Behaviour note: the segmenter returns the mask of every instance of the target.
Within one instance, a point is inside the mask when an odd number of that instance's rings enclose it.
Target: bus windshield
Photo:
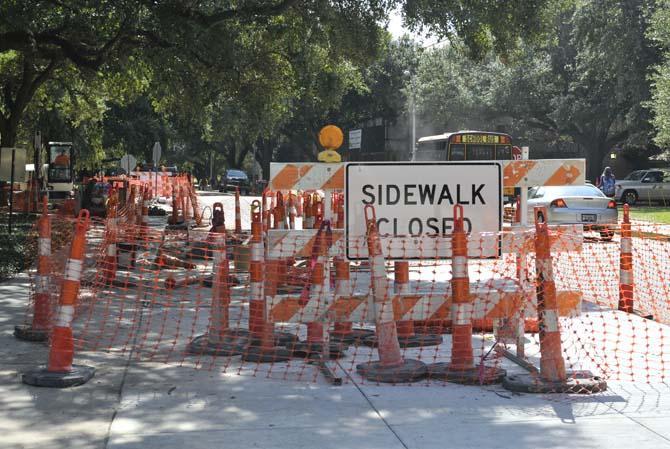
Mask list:
[[[420,161],[444,161],[446,158],[446,141],[430,141],[426,142],[422,142],[418,143],[416,153],[413,160]]]

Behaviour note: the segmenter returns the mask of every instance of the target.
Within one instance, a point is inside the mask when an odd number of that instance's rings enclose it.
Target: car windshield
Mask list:
[[[605,197],[605,195],[597,188],[591,185],[583,185],[579,186],[551,186],[533,187],[529,193],[529,199],[544,198],[586,196],[599,197]]]
[[[624,179],[624,180],[637,181],[641,180],[646,171],[640,170],[629,173]]]
[[[239,178],[247,178],[247,176],[243,171],[239,170],[229,170],[227,171],[227,175],[228,177]]]

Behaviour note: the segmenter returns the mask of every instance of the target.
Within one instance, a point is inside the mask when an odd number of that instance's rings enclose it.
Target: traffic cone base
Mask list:
[[[356,367],[357,373],[367,380],[382,383],[406,383],[420,380],[426,377],[427,372],[427,368],[426,364],[418,360],[408,359],[404,359],[401,364],[393,366],[383,366],[380,361],[375,361],[359,364]]]
[[[270,347],[264,347],[252,344],[246,347],[241,357],[242,361],[257,363],[271,363],[284,362],[289,360],[293,357],[291,351],[285,348],[276,346]]]
[[[81,365],[72,365],[70,372],[57,372],[49,371],[45,368],[29,371],[22,374],[22,382],[28,385],[40,387],[59,388],[65,388],[77,386],[84,384],[94,377],[95,371],[93,367]]]
[[[411,348],[440,345],[443,341],[442,335],[432,334],[415,334],[417,335],[406,336],[398,335],[398,343],[401,348]],[[373,335],[361,340],[361,345],[377,348],[377,337]]]
[[[440,362],[428,365],[428,378],[432,380],[440,380],[469,385],[487,385],[502,382],[506,374],[505,370],[500,368],[484,365],[478,365],[471,367],[455,366],[449,363]]]
[[[196,354],[222,356],[233,356],[243,354],[245,348],[249,343],[247,331],[235,330],[237,331],[231,331],[222,337],[215,339],[210,338],[209,334],[204,334],[196,337],[188,344],[186,350],[192,354]]]
[[[375,331],[370,329],[352,329],[348,331],[344,331],[340,332],[336,330],[330,333],[330,341],[336,343],[345,344],[362,345],[364,340],[369,337],[375,335]]]
[[[296,344],[286,346],[291,350],[294,358],[318,358],[323,354],[324,348],[324,344],[320,342],[297,342]],[[329,342],[328,351],[330,359],[338,359],[346,356],[347,345],[341,343]]]
[[[36,329],[31,326],[33,325],[15,325],[14,335],[17,339],[25,341],[36,342],[40,342],[48,340],[48,330],[44,329]]]
[[[503,387],[511,391],[529,393],[561,393],[584,394],[596,393],[606,391],[607,387],[606,381],[598,376],[594,376],[590,371],[582,370],[584,371],[567,371],[567,380],[558,382],[546,380],[536,373],[528,373],[514,374],[506,376],[503,381]]]

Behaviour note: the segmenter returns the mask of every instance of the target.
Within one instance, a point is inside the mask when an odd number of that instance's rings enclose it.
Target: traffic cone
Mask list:
[[[329,221],[324,221],[315,238],[311,268],[311,283],[305,286],[308,291],[303,291],[304,299],[302,306],[306,305],[307,300],[317,305],[318,310],[326,307],[330,284],[327,274],[328,254],[330,243],[327,238],[330,231],[330,225]],[[323,358],[339,358],[343,356],[347,347],[340,342],[327,342],[324,336],[324,325],[320,322],[309,322],[307,326],[307,342],[298,342],[292,346],[294,356],[301,357],[320,357],[323,353]]]
[[[312,205],[312,195],[308,193],[304,195],[303,218],[303,229],[312,229],[314,226],[314,217]]]
[[[225,238],[225,234],[215,233],[213,239],[213,250],[214,256],[213,273],[214,279],[212,287],[212,301],[211,314],[207,332],[194,338],[187,346],[187,351],[196,354],[201,354],[231,356],[242,354],[248,342],[248,332],[241,330],[231,331],[229,327],[229,308],[231,301],[229,278],[229,262],[227,258]]]
[[[380,238],[376,226],[376,217],[372,205],[365,205],[365,211],[369,259],[371,267],[372,281],[372,292],[375,305],[376,317],[376,333],[378,341],[378,350],[379,360],[360,364],[356,367],[359,374],[368,380],[393,383],[410,382],[423,378],[426,374],[426,365],[419,360],[403,359],[398,341],[396,325],[394,319],[391,292],[386,273],[384,257],[382,253]]]
[[[605,381],[586,370],[570,372],[566,370],[562,352],[557,296],[553,273],[553,264],[551,256],[551,239],[545,219],[547,212],[546,207],[535,207],[536,230],[535,239],[537,286],[537,314],[539,319],[540,359],[540,368],[539,373],[513,374],[504,378],[503,386],[508,389],[514,391],[537,393],[593,393],[606,390],[607,386]]]
[[[48,332],[50,327],[51,313],[51,223],[48,212],[48,201],[46,196],[44,196],[42,213],[37,223],[38,231],[38,251],[37,272],[34,278],[34,289],[32,298],[33,306],[33,316],[32,323],[28,325],[21,325],[15,326],[14,334],[17,339],[28,341],[46,341],[48,337]]]
[[[296,230],[296,224],[297,210],[295,205],[296,199],[295,195],[289,193],[288,202],[287,202],[289,221],[289,229]]]
[[[343,344],[360,344],[365,338],[374,337],[374,331],[367,329],[354,329],[351,322],[334,323],[334,329],[331,333],[330,338],[332,342]],[[352,287],[350,277],[350,266],[348,261],[340,257],[336,257],[334,262],[335,268],[335,296],[341,296],[346,297],[352,295]]]
[[[269,363],[289,360],[291,355],[290,351],[275,345],[274,325],[267,322],[265,296],[272,293],[273,287],[276,293],[276,276],[274,263],[264,264],[263,221],[261,216],[262,206],[258,201],[254,201],[252,205],[251,220],[251,255],[249,264],[250,274],[249,328],[250,334],[250,341],[242,356],[242,360],[257,363]]]
[[[634,283],[633,266],[632,243],[632,236],[630,219],[629,214],[629,205],[625,203],[623,213],[623,221],[621,225],[620,263],[619,299],[618,310],[628,313],[634,313]]]
[[[428,333],[417,335],[414,329],[414,322],[410,320],[397,322],[398,337],[400,346],[406,348],[429,346],[433,346],[441,344],[443,340],[441,335]],[[405,261],[396,261],[394,265],[395,281],[395,290],[397,294],[410,294],[409,283],[409,262]]]
[[[50,341],[50,348],[47,367],[26,372],[22,376],[22,382],[34,386],[62,388],[84,384],[94,376],[95,368],[82,365],[73,365],[74,343],[72,332],[72,326],[80,285],[81,275],[83,270],[86,241],[86,233],[89,223],[89,212],[83,208],[79,214],[68,260],[64,272],[57,315]]]
[[[117,216],[118,200],[118,194],[116,190],[112,189],[108,204],[106,226],[106,252],[102,266],[104,279],[107,284],[113,282],[116,276],[117,264],[117,248],[118,220]]]
[[[459,205],[454,205],[454,226],[452,234],[452,277],[451,282],[452,302],[451,309],[452,331],[452,340],[451,361],[447,363],[442,362],[431,364],[428,368],[428,373],[430,378],[468,384],[487,384],[500,382],[505,375],[505,371],[496,367],[490,367],[483,364],[475,365],[472,344],[472,315],[474,308],[473,299],[470,295],[470,287],[468,270],[467,237],[464,227],[463,207]]]

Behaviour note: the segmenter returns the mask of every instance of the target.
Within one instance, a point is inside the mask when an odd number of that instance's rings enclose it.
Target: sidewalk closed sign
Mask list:
[[[347,163],[345,173],[345,199],[347,256],[350,260],[367,259],[366,229],[364,208],[367,204],[373,206],[385,256],[390,259],[451,258],[451,248],[444,240],[430,237],[450,235],[453,229],[453,207],[457,204],[463,205],[465,230],[478,240],[480,233],[497,233],[502,228],[502,167],[499,162],[481,161],[461,162],[391,163],[378,162],[364,163]],[[500,254],[499,244],[477,245],[479,254],[472,254],[472,257],[494,257]]]

